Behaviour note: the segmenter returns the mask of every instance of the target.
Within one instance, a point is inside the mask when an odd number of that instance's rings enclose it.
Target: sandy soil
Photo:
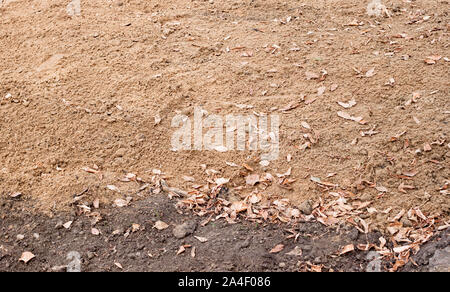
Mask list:
[[[360,228],[395,233],[402,227],[411,229],[400,236],[404,240],[412,230],[448,225],[450,202],[448,195],[450,146],[449,133],[449,1],[383,1],[390,16],[368,17],[365,3],[346,0],[302,1],[249,0],[245,1],[125,1],[82,1],[80,16],[69,16],[66,11],[67,1],[6,1],[0,3],[0,200],[20,197],[28,202],[26,209],[52,216],[71,210],[74,198],[81,193],[88,206],[97,200],[103,205],[111,205],[117,198],[137,200],[150,195],[139,191],[147,183],[158,186],[162,177],[171,186],[191,193],[177,192],[183,196],[211,190],[217,177],[229,179],[226,200],[236,203],[255,193],[270,201],[286,198],[303,212],[309,203],[315,217],[329,223],[341,217]],[[260,151],[172,151],[171,138],[175,130],[171,125],[172,118],[179,113],[192,117],[196,106],[217,115],[280,114],[280,158],[264,168],[260,164]],[[254,186],[246,184],[247,175],[285,174],[290,168],[288,174],[269,183],[261,181]],[[138,175],[132,182],[122,182],[128,173]],[[324,211],[339,198],[337,209]]]

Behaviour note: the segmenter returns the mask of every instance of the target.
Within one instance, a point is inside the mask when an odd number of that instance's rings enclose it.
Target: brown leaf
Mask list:
[[[116,262],[113,264],[119,268],[119,269],[123,270],[123,266],[118,262]]]
[[[24,262],[26,264],[30,261],[36,257],[35,255],[28,251],[27,251],[23,253],[22,254],[22,255],[19,260],[20,262]]]
[[[69,229],[71,226],[73,222],[74,221],[69,221],[64,224],[63,225],[63,226],[65,229]]]
[[[186,250],[184,246],[180,246],[179,251],[178,249],[177,255],[179,255],[185,252],[185,250]]]
[[[153,227],[154,228],[158,229],[159,230],[163,230],[168,228],[169,226],[169,225],[162,221],[157,221]]]
[[[14,198],[18,198],[22,196],[22,193],[18,192],[15,192],[11,194],[10,193],[10,197],[16,199]]]
[[[295,256],[302,256],[302,249],[298,246],[296,246],[293,250],[288,253],[286,253],[286,255]]]
[[[258,174],[252,174],[246,177],[246,184],[252,186],[253,186],[260,182],[260,178]]]
[[[319,79],[320,75],[319,77],[319,74],[307,71],[305,72],[306,78],[307,80],[318,79]]]
[[[347,103],[338,101],[338,104],[343,107],[347,109],[352,107],[357,104],[356,103],[355,99],[353,99],[348,102]]]
[[[276,246],[269,252],[272,254],[278,253],[282,251],[283,250],[285,246],[282,244],[280,244]]]
[[[317,98],[312,96],[308,96],[307,98],[306,96],[304,101],[306,105],[312,104],[315,100],[316,101]]]
[[[346,246],[341,250],[342,251],[338,254],[341,255],[351,252],[355,250],[355,248],[353,244],[350,244]]]
[[[366,72],[365,76],[368,78],[369,78],[375,75],[375,68],[372,68]]]
[[[399,185],[398,190],[403,193],[407,193],[406,189],[407,190],[411,190],[415,189],[415,187],[410,185],[405,185],[403,182]]]
[[[203,237],[195,236],[194,237],[202,243],[204,243],[208,241],[208,239]]]
[[[320,96],[324,94],[326,90],[326,88],[327,87],[323,86],[319,88],[318,89],[318,93],[317,91],[318,96]]]
[[[362,117],[354,117],[347,113],[342,111],[337,112],[338,116],[345,119],[354,121],[360,123],[364,120],[363,119]]]

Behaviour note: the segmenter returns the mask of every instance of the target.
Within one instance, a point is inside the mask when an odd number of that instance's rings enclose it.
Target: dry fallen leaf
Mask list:
[[[431,65],[436,64],[436,62],[440,60],[442,57],[443,56],[435,55],[431,55],[433,56],[429,56],[425,59],[425,63]]]
[[[252,186],[253,186],[260,182],[260,178],[258,174],[251,174],[246,177],[246,184]]]
[[[273,254],[281,252],[284,248],[284,245],[282,244],[280,244],[276,246],[269,252]]]
[[[133,223],[131,229],[133,233],[134,233],[140,230],[140,228],[141,228],[139,224]]]
[[[179,251],[178,249],[177,255],[179,255],[185,252],[185,250],[186,250],[184,246],[180,246]]]
[[[10,193],[10,197],[15,199],[21,197],[22,195],[23,194],[19,192],[15,192],[11,194]]]
[[[316,101],[317,98],[312,96],[309,96],[304,99],[304,103],[307,105],[311,104],[315,101]]]
[[[306,129],[311,129],[310,125],[305,121],[302,121],[301,124],[302,127]]]
[[[293,250],[288,253],[286,253],[286,255],[295,256],[302,256],[302,249],[298,246],[296,246]]]
[[[115,206],[120,207],[118,208],[124,207],[128,205],[128,202],[126,200],[120,199],[116,199],[114,202]]]
[[[158,113],[156,116],[155,114],[154,121],[154,125],[158,125],[162,120],[162,119]]]
[[[194,236],[196,239],[203,243],[207,242],[209,240],[207,238],[196,236]]]
[[[362,123],[363,119],[362,117],[354,117],[347,113],[342,111],[340,111],[337,113],[339,117],[349,120],[356,121],[354,122]]]
[[[371,69],[367,71],[365,75],[367,78],[371,77],[375,75],[375,68],[371,68]]]
[[[249,202],[252,204],[256,204],[260,202],[261,200],[261,199],[260,195],[254,194],[253,195],[249,197]]]
[[[319,74],[307,71],[306,73],[305,71],[306,78],[307,80],[318,79],[319,79],[320,75],[319,77]]]
[[[223,178],[219,178],[215,180],[215,182],[218,186],[226,184],[231,180],[229,179]]]
[[[63,225],[63,226],[65,229],[69,229],[71,226],[73,222],[74,221],[69,221],[64,224]]]
[[[169,226],[169,225],[162,221],[157,221],[154,226],[153,228],[156,228],[158,230],[163,230],[168,228]]]
[[[341,250],[342,251],[338,254],[341,255],[351,252],[355,250],[355,248],[353,244],[350,244],[346,246]]]
[[[323,86],[319,88],[318,89],[318,93],[317,91],[318,96],[320,96],[324,94],[326,90],[326,88],[327,87]]]
[[[89,173],[96,174],[99,172],[99,171],[92,168],[87,167],[83,167],[82,170]]]
[[[117,262],[113,263],[120,269],[123,270],[123,266],[119,263]]]
[[[26,264],[34,258],[35,258],[35,255],[33,253],[29,252],[23,252],[19,260],[20,261],[24,262]]]
[[[348,102],[347,103],[338,101],[338,104],[343,107],[347,109],[353,107],[355,104],[356,106],[356,101],[353,99]]]
[[[107,189],[111,190],[112,191],[120,193],[120,191],[116,186],[112,185],[107,185]]]

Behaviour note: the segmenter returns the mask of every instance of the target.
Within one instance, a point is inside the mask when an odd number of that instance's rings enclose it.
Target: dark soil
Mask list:
[[[343,226],[336,229],[332,229],[315,222],[303,223],[293,226],[285,225],[262,225],[250,222],[242,222],[231,225],[222,220],[212,222],[203,227],[199,224],[201,220],[188,214],[181,214],[175,209],[174,202],[162,195],[135,202],[130,207],[100,209],[102,220],[94,226],[102,233],[96,236],[91,233],[92,218],[74,213],[63,213],[52,218],[35,215],[22,210],[30,202],[13,200],[3,202],[0,208],[0,228],[1,232],[0,245],[0,271],[66,271],[66,267],[70,261],[67,257],[69,253],[74,251],[80,253],[83,271],[273,271],[309,271],[320,266],[323,271],[364,271],[368,263],[366,259],[367,252],[355,251],[341,256],[337,256],[344,246],[352,244],[378,243],[379,234],[360,234],[356,229]],[[176,239],[172,233],[175,225],[191,221],[198,223],[195,233],[183,239]],[[26,264],[18,260],[26,250],[37,256]],[[158,219],[170,225],[167,229],[160,231],[152,227]],[[195,249],[195,258],[191,255],[192,247],[187,247],[184,253],[176,255],[181,245],[192,245]],[[300,247],[303,253],[301,256],[286,255],[296,247]],[[277,255],[269,252],[279,244],[286,245]],[[422,270],[426,268],[407,265],[406,270]],[[288,238],[292,233],[286,230],[295,230],[295,234],[299,234],[297,241],[293,238]],[[68,230],[61,225],[69,221],[74,221]],[[132,224],[140,224],[139,230],[132,233]],[[193,236],[208,238],[207,242],[202,243]],[[17,238],[18,234],[25,236],[21,240]],[[417,262],[426,266],[426,260]],[[383,263],[385,269],[388,263]]]

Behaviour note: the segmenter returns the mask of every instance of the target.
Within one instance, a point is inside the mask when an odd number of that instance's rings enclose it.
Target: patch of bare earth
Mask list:
[[[77,216],[92,215],[95,205],[122,205],[159,193],[167,193],[178,201],[177,210],[191,210],[209,224],[220,217],[232,223],[243,218],[256,222],[296,224],[309,221],[331,226],[344,222],[355,227],[363,235],[377,230],[383,233],[379,240],[358,248],[365,250],[375,249],[393,262],[389,269],[396,270],[406,264],[419,247],[448,226],[449,220],[449,72],[449,3],[445,1],[383,1],[389,15],[368,17],[365,1],[336,0],[324,1],[282,1],[266,0],[244,1],[96,1],[82,2],[81,16],[67,16],[67,1],[30,1],[17,0],[0,3],[0,191],[2,201],[25,200],[24,210],[34,210],[52,216],[72,210]],[[209,114],[262,115],[279,114],[280,157],[265,167],[260,165],[260,151],[172,151],[172,118],[179,113],[193,119],[194,107],[200,107]]]

